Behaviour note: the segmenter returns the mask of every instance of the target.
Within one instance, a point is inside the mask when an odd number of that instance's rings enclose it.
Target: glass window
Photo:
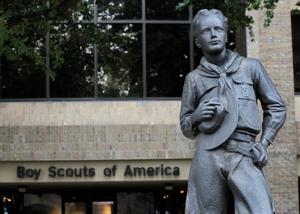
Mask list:
[[[93,0],[82,0],[83,4],[82,6],[77,9],[73,11],[71,11],[71,16],[69,17],[68,18],[76,22],[84,22],[93,21],[94,15],[95,6],[93,2]]]
[[[300,93],[300,31],[299,27],[300,23],[300,15],[294,14],[292,16],[292,36],[293,54],[294,79],[295,91],[296,93]]]
[[[109,20],[128,19],[141,19],[141,0],[133,0],[127,1],[129,0],[97,0],[96,2],[98,10],[98,15],[97,19],[98,21],[103,20]]]
[[[22,213],[25,214],[61,214],[61,199],[60,195],[56,194],[48,194],[42,193],[44,194],[35,194],[27,193],[25,194],[24,195],[24,209]],[[16,212],[11,212],[14,213]]]
[[[62,55],[64,59],[62,66],[58,67],[54,64],[54,59],[50,57],[50,68],[56,71],[56,76],[50,80],[50,97],[62,97],[66,98],[73,97],[94,97],[94,40],[93,42],[94,34],[94,25],[90,24],[61,24],[54,27],[54,29],[60,34],[52,34],[50,38],[58,37],[60,42],[59,44],[63,51]],[[54,45],[50,40],[50,52],[55,50]]]
[[[141,214],[150,214],[157,213],[154,209],[155,205],[154,200],[154,194],[151,192],[133,192],[127,191],[129,192],[118,192],[117,195],[117,212],[115,213],[122,214],[134,213]]]
[[[14,57],[14,54],[9,54],[11,58],[1,57],[0,62],[1,87],[0,91],[1,95],[1,98],[46,98],[46,66],[44,67],[36,64],[33,60],[26,56],[26,52],[25,51],[21,57]],[[45,60],[45,39],[39,34],[33,30],[29,29],[27,30],[29,31],[24,33],[27,37],[23,39],[28,41],[24,42],[33,49],[40,56],[39,60],[42,65]],[[11,51],[15,53],[17,51],[12,44]]]
[[[91,213],[96,214],[112,214],[113,212],[113,208],[114,202],[112,201],[100,201],[98,202],[92,202],[92,208],[93,212]]]
[[[3,57],[2,60],[1,86],[1,98],[46,98],[45,88],[46,90],[45,83],[45,71],[35,68],[37,67],[34,62],[26,57],[23,57],[17,60],[9,60]]]
[[[98,62],[97,74],[98,94],[99,97],[142,97],[142,49],[141,36],[142,26],[139,24],[99,24],[97,32]]]
[[[86,214],[86,203],[84,202],[65,202],[64,205],[64,210],[65,210],[64,214]]]
[[[189,8],[185,8],[181,10],[180,11],[176,9],[176,6],[181,2],[183,1],[179,0],[169,0],[165,1],[157,0],[146,0],[146,19],[160,19],[179,20],[186,20],[189,18],[188,9]]]
[[[28,42],[39,52],[43,62],[51,62],[45,65],[45,70],[37,69],[33,61],[25,57],[15,60],[2,57],[2,64],[0,61],[0,72],[1,80],[0,94],[1,98],[91,98],[97,99],[108,98],[139,98],[168,97],[180,97],[184,80],[186,74],[199,65],[200,59],[203,55],[201,49],[197,48],[190,39],[190,18],[192,11],[187,8],[180,11],[175,8],[182,0],[168,0],[164,1],[154,0],[83,0],[83,5],[79,4],[74,8],[66,9],[66,15],[64,21],[51,24],[50,41],[46,46],[45,38],[31,33]],[[242,54],[244,46],[243,36],[237,37],[241,33],[230,32],[228,38],[228,48],[238,50]],[[296,91],[300,91],[299,52],[294,46],[295,78]],[[294,30],[295,38],[300,38],[298,30]],[[298,39],[294,44],[299,44]]]
[[[147,96],[152,97],[180,97],[183,85],[185,75],[190,71],[189,40],[189,25],[178,25],[156,24],[150,25],[147,25]]]

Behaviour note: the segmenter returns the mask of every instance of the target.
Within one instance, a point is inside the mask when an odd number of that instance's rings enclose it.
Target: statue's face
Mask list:
[[[215,16],[208,16],[210,17],[205,17],[200,20],[198,32],[196,35],[196,44],[203,49],[204,53],[213,54],[218,54],[222,52],[225,48],[225,45],[227,41],[227,33],[224,24],[220,19]]]

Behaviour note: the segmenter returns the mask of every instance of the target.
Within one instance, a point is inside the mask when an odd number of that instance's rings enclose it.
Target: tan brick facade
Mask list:
[[[43,103],[39,102],[33,103],[5,103],[1,104],[1,134],[0,145],[2,149],[1,160],[109,160],[132,159],[174,159],[191,158],[193,153],[193,146],[192,142],[188,142],[182,135],[178,124],[179,116],[179,101],[118,101],[113,102],[51,102]]]
[[[293,1],[281,0],[278,4],[273,21],[269,28],[263,28],[263,22],[264,18],[262,12],[257,12],[253,13],[257,24],[254,25],[255,40],[252,44],[248,39],[248,57],[255,57],[260,59],[264,65],[285,101],[288,107],[288,114],[286,122],[284,126],[281,130],[276,139],[275,145],[270,150],[270,162],[267,168],[267,176],[269,180],[276,205],[279,213],[298,213],[298,180],[296,166],[298,145],[297,140],[295,114],[295,97],[294,93],[292,51],[291,28],[291,7],[297,2]]]
[[[184,159],[191,160],[194,150],[193,142],[187,140],[182,136],[179,126],[179,114],[180,100],[175,101],[100,101],[66,102],[9,102],[0,104],[0,161],[23,161],[96,160],[119,160]],[[295,133],[300,133],[300,126],[298,121],[296,130],[294,93],[293,86],[292,50],[291,38],[290,11],[295,2],[287,0],[280,0],[271,27],[263,28],[263,13],[254,12],[256,22],[254,26],[255,41],[251,43],[248,39],[248,56],[258,58],[262,61],[288,106],[288,114],[287,121],[277,137],[275,144],[270,150],[270,163],[267,168],[267,174],[279,213],[298,213],[297,153],[300,143],[300,137]]]

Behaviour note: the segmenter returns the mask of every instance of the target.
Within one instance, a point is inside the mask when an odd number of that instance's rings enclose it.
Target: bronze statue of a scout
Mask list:
[[[192,139],[196,139],[196,151],[192,163],[190,171],[186,204],[186,214],[220,214],[227,213],[228,207],[228,193],[232,194],[234,201],[234,211],[238,214],[271,214],[275,212],[270,191],[262,170],[267,163],[267,149],[284,123],[286,116],[286,106],[261,63],[257,59],[245,58],[236,53],[225,48],[227,40],[227,18],[218,10],[213,10],[202,9],[194,17],[192,25],[197,46],[202,48],[204,54],[198,67],[187,75],[184,83],[181,106],[180,119],[181,128],[185,136]],[[256,101],[260,101],[263,111],[262,121]],[[260,139],[256,143],[256,136],[262,131]]]

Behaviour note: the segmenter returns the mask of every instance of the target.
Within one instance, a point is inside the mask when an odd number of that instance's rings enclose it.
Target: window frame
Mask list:
[[[1,98],[1,88],[0,91],[0,102],[13,101],[96,101],[109,100],[113,101],[130,100],[181,100],[180,94],[178,97],[151,97],[147,96],[147,47],[146,42],[147,35],[146,28],[148,24],[161,25],[166,25],[164,24],[173,25],[189,25],[189,33],[188,37],[189,43],[189,65],[190,71],[194,69],[195,62],[194,61],[194,53],[195,55],[194,47],[193,28],[192,30],[193,8],[191,4],[188,8],[188,17],[185,19],[146,19],[146,0],[139,0],[141,5],[141,19],[126,19],[98,20],[98,7],[96,1],[97,0],[93,0],[93,19],[89,20],[85,20],[75,23],[78,24],[91,24],[95,25],[104,24],[142,24],[142,41],[141,39],[142,47],[142,88],[143,92],[141,97],[102,97],[98,95],[98,86],[97,69],[99,64],[98,61],[98,52],[99,50],[96,44],[94,44],[94,66],[93,70],[94,80],[94,91],[93,96],[89,97],[51,97],[50,74],[50,54],[49,50],[50,42],[50,32],[46,32],[45,38],[46,44],[45,59],[45,97],[39,98]],[[1,62],[0,58],[0,77],[1,75]]]

